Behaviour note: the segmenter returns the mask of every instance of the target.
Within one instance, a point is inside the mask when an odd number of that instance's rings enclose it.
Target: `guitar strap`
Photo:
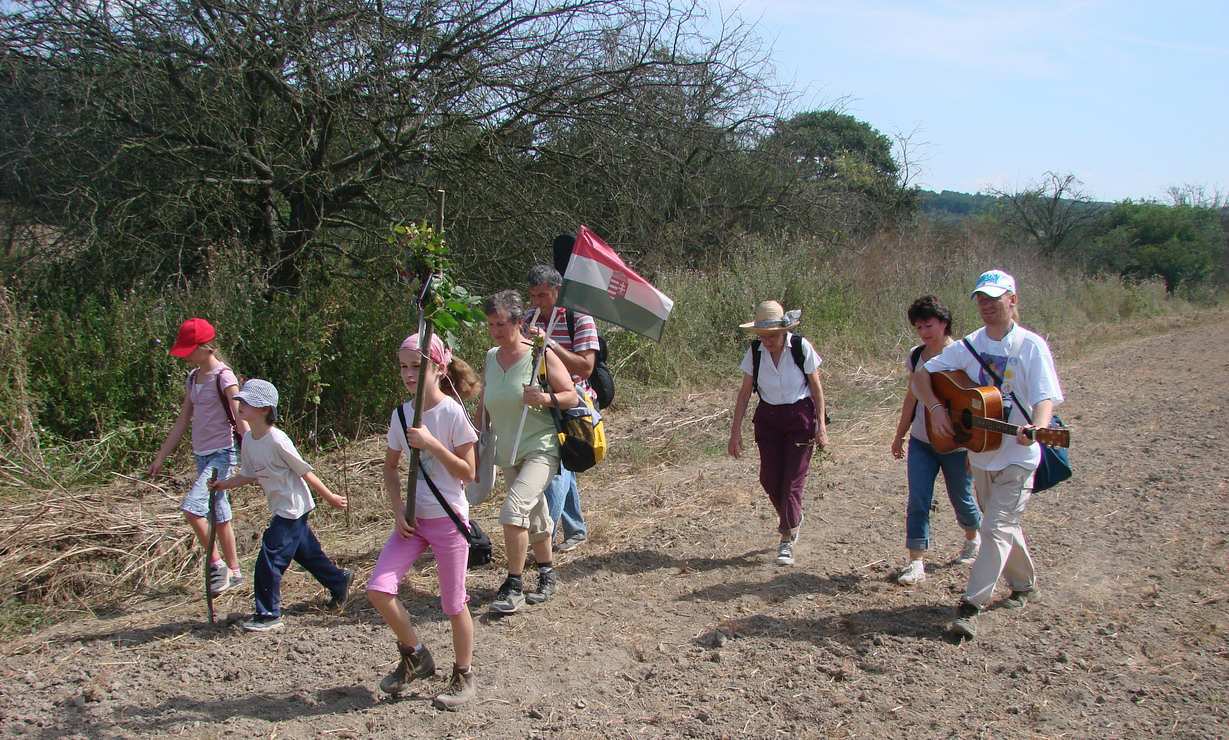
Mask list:
[[[962,340],[964,345],[968,350],[978,361],[981,366],[990,376],[995,382],[996,387],[1001,387],[1003,380],[975,349],[966,336]],[[1009,393],[1015,405],[1023,415],[1029,425],[1033,424],[1031,417],[1027,409],[1019,400],[1012,390]]]

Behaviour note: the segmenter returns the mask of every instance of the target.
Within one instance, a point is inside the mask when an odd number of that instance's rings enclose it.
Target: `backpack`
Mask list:
[[[597,395],[597,408],[603,410],[612,404],[615,394],[615,387],[613,373],[607,365],[607,346],[605,338],[599,335],[598,339],[599,345],[597,352],[594,368],[588,380],[589,385]],[[575,342],[575,316],[573,310],[565,308],[565,315],[569,336]]]
[[[241,450],[242,442],[242,435],[238,432],[237,422],[232,408],[224,393],[221,383],[220,372],[215,375],[216,389],[219,400],[223,407],[232,430],[232,436],[237,450]],[[190,387],[194,384],[197,368],[195,368],[189,372],[187,383],[190,393]],[[236,379],[241,387],[243,379],[235,372]],[[235,371],[231,368],[233,374]]]
[[[803,346],[803,336],[796,333],[791,335],[789,347],[791,355],[796,366],[805,373],[805,352]],[[751,341],[751,351],[753,368],[752,377],[752,384],[753,390],[758,396],[758,376],[760,365],[760,356],[759,352],[762,342],[758,339]],[[824,421],[825,425],[830,424],[830,415],[825,408]]]
[[[543,389],[550,393],[553,403],[549,408],[557,430],[557,436],[560,449],[560,461],[563,467],[575,473],[582,473],[603,461],[607,450],[607,442],[603,420],[588,394],[577,387],[578,403],[569,409],[560,409],[554,392],[550,389],[544,374],[539,374],[539,381]]]

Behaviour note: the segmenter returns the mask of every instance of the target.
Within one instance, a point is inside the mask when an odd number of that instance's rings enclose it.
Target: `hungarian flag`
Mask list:
[[[666,321],[672,308],[673,301],[628,267],[614,250],[585,226],[580,225],[564,277],[558,303],[565,307],[615,324],[659,342]]]

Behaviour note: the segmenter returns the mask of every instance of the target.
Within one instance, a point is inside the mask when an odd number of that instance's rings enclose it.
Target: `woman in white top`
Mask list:
[[[760,456],[760,482],[777,511],[779,539],[777,561],[780,565],[793,565],[793,547],[797,542],[803,517],[802,498],[813,447],[824,448],[828,443],[824,407],[824,398],[818,372],[821,360],[806,338],[791,334],[788,330],[798,325],[802,311],[785,312],[779,302],[769,300],[758,304],[754,321],[740,325],[741,329],[755,333],[758,338],[745,354],[741,366],[745,376],[736,398],[728,449],[729,455],[738,458],[743,450],[741,426],[752,391],[761,397],[753,418],[754,433]]]

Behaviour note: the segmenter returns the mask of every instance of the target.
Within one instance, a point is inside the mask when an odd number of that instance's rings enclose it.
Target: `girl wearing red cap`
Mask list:
[[[211,470],[217,470],[219,479],[228,478],[237,462],[237,441],[247,430],[247,425],[237,418],[237,406],[234,397],[238,390],[238,380],[231,368],[218,356],[213,345],[216,335],[214,327],[203,318],[190,318],[182,324],[170,353],[193,366],[186,381],[184,399],[178,416],[148,471],[150,478],[159,475],[165,460],[178,445],[186,430],[191,424],[193,451],[198,474],[180,507],[203,547],[207,547],[209,490],[208,485]],[[216,595],[243,582],[231,522],[232,514],[228,496],[223,492],[218,495],[216,507],[216,532],[223,559],[216,549],[207,554],[211,564],[210,590]]]

